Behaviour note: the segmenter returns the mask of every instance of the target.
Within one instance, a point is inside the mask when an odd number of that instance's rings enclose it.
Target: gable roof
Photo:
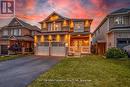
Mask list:
[[[121,14],[125,14],[130,12],[130,8],[121,8],[121,9],[114,11],[107,15],[98,26],[94,31],[93,33],[94,33],[101,27],[103,23],[107,20],[108,16],[112,15]]]
[[[38,23],[42,23],[44,21],[48,20],[51,16],[56,15],[57,15],[62,18],[65,19],[70,19],[68,18],[63,16],[58,13],[56,13],[55,11],[52,13],[46,18],[40,22]]]
[[[126,13],[130,12],[130,8],[122,8],[120,9],[115,11],[109,14],[113,15],[111,14],[117,14]]]
[[[12,21],[15,20],[19,22],[22,26],[27,28],[31,30],[35,30],[40,31],[40,30],[41,29],[36,26],[32,26],[31,24],[27,23],[20,19],[16,17],[15,16],[12,20]],[[11,22],[10,21],[10,23],[11,23]]]
[[[17,17],[15,17],[13,18],[7,19],[5,23],[1,26],[1,30],[3,27],[11,27],[11,23],[14,21],[16,21],[22,26],[30,30],[37,31],[41,31],[39,30],[41,29],[36,26],[34,26],[30,24],[25,22]],[[6,20],[1,20],[4,21]]]

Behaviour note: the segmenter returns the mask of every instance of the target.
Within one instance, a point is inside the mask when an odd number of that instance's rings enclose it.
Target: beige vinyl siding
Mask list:
[[[107,33],[109,29],[109,19],[108,19],[102,24],[101,28],[100,26],[99,28],[96,32],[96,37],[95,37],[97,41],[102,41],[107,42]]]
[[[107,35],[108,40],[107,38],[107,49],[113,47],[115,47],[114,42],[115,44],[114,39],[114,32],[110,33]]]

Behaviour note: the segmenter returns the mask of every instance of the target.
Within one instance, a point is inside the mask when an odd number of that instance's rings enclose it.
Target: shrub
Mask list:
[[[108,51],[106,53],[106,58],[128,58],[128,57],[127,53],[122,50],[118,48],[112,48],[108,49]]]

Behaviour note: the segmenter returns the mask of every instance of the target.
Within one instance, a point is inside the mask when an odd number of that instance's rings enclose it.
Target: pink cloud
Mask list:
[[[36,0],[27,0],[26,7],[25,8],[29,11],[35,9],[36,4]]]

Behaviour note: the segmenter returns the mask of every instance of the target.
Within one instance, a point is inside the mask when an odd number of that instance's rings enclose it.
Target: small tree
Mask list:
[[[128,58],[128,57],[127,53],[122,50],[118,48],[112,48],[108,49],[108,51],[106,53],[106,58]]]
[[[18,44],[14,44],[10,46],[9,49],[10,51],[15,52],[16,55],[18,51],[19,52],[21,49],[21,48]]]

